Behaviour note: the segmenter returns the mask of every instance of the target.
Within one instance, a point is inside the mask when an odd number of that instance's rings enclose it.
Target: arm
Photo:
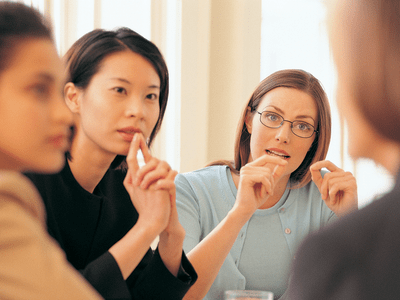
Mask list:
[[[127,158],[128,170],[126,177],[124,181],[124,185],[130,196],[132,202],[139,214],[139,218],[137,222],[127,234],[119,241],[111,247],[109,251],[113,256],[119,266],[124,279],[128,277],[140,262],[152,242],[167,226],[170,215],[170,194],[161,188],[165,187],[160,183],[159,188],[152,185],[165,175],[165,168],[159,166],[158,161],[153,160],[145,144],[142,134],[136,134],[132,141]],[[145,161],[146,165],[140,169],[137,160],[137,152],[141,148]]]
[[[222,265],[230,251],[242,227],[250,218],[257,209],[273,194],[273,190],[275,183],[282,174],[286,162],[276,157],[266,155],[253,162],[248,164],[242,168],[240,178],[238,193],[235,204],[224,219],[198,244],[188,253],[188,257],[196,270],[199,277],[197,281],[186,295],[185,299],[202,299],[207,293],[215,279]],[[200,229],[197,229],[198,235],[196,238],[191,232],[187,238],[191,241],[200,240]],[[185,202],[185,198],[179,201]],[[188,218],[186,215],[182,218]]]
[[[21,205],[21,201],[11,197],[0,196],[0,266],[0,299],[28,299],[32,300],[41,299],[102,299],[97,293],[67,262],[64,254],[48,235],[40,221],[36,218]],[[29,201],[35,201],[31,197]]]

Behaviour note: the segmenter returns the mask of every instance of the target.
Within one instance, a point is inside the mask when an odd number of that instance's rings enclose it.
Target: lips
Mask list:
[[[128,127],[124,128],[117,130],[120,135],[121,135],[124,140],[129,142],[132,141],[134,134],[139,133],[141,133],[141,130],[137,128],[133,127]]]
[[[265,149],[266,153],[273,156],[277,156],[281,158],[286,159],[286,160],[290,158],[290,156],[289,154],[282,150],[276,149]]]
[[[52,136],[48,139],[49,143],[53,145],[55,148],[64,150],[68,149],[69,145],[69,139],[67,135],[63,134],[58,134],[60,135],[56,135]]]

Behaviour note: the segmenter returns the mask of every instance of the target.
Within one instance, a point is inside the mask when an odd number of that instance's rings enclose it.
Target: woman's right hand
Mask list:
[[[172,171],[168,164],[151,156],[142,134],[136,133],[133,138],[127,157],[128,171],[124,181],[124,185],[130,196],[132,202],[139,215],[138,225],[140,224],[153,231],[155,235],[159,235],[164,230],[168,224],[170,219],[171,204],[170,199],[171,195],[167,185],[170,184],[165,180]],[[140,169],[137,159],[137,152],[141,150],[146,164]],[[173,185],[173,192],[175,192],[175,188]]]
[[[278,157],[266,154],[247,164],[241,168],[239,181],[238,192],[236,199],[235,206],[240,208],[243,213],[250,216],[261,206],[266,202],[269,197],[273,195],[276,182],[278,181],[283,174],[287,161],[284,160]]]

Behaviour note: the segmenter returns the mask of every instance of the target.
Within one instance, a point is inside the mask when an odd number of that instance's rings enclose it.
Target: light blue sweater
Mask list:
[[[308,233],[318,229],[336,218],[335,214],[326,206],[315,184],[311,182],[301,189],[287,189],[277,204],[271,208],[257,211],[241,230],[230,252],[205,299],[223,299],[224,290],[253,289],[272,291],[276,297],[282,295],[286,288],[289,275],[289,267],[299,244]],[[196,171],[177,175],[175,180],[177,191],[177,206],[180,222],[186,231],[186,235],[183,248],[187,254],[209,233],[220,223],[234,205],[237,193],[229,168],[225,166],[211,166]]]

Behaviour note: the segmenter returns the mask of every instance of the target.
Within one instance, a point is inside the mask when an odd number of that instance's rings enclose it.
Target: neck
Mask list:
[[[103,151],[91,149],[90,144],[87,140],[77,133],[72,144],[71,151],[72,160],[68,162],[73,176],[82,187],[89,192],[92,193],[100,181],[104,176],[116,155],[111,153],[107,153]]]

